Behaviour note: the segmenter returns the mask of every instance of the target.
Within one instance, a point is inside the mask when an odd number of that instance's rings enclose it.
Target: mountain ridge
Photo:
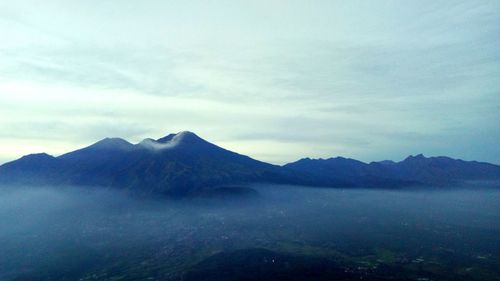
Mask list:
[[[444,186],[457,183],[467,180],[496,180],[500,179],[500,166],[486,162],[470,161],[466,161],[459,159],[455,159],[445,156],[426,157],[422,154],[411,155],[402,160],[397,162],[390,160],[374,161],[367,163],[354,159],[339,157],[323,159],[319,159],[303,158],[297,161],[283,165],[297,171],[310,171],[314,170],[317,172],[326,173],[336,169],[341,172],[341,176],[348,176],[353,173],[360,177],[366,177],[392,179],[437,186]]]
[[[0,183],[9,184],[45,184],[112,187],[134,192],[151,194],[156,193],[174,196],[181,196],[197,192],[202,189],[227,184],[254,182],[303,183],[291,173],[287,173],[278,166],[256,160],[249,157],[222,148],[205,140],[190,132],[182,132],[175,134],[171,134],[157,140],[149,139],[133,145],[122,139],[116,138],[106,138],[86,147],[56,157],[50,156],[24,157],[0,166]],[[43,161],[37,159],[42,157]]]
[[[147,138],[135,145],[121,138],[105,138],[91,145],[55,157],[44,153],[30,154],[0,166],[0,184],[38,184],[61,185],[98,186],[122,189],[133,192],[151,194],[162,194],[174,196],[183,196],[197,193],[206,189],[225,185],[255,183],[272,183],[335,187],[401,188],[419,185],[446,186],[469,180],[500,180],[500,166],[476,161],[465,161],[442,156],[426,158],[423,154],[411,155],[399,162],[386,160],[367,163],[354,159],[342,157],[334,157],[323,159],[304,158],[281,166],[270,164],[220,147],[201,138],[194,133],[187,131],[183,131],[176,134],[170,134],[157,139]]]

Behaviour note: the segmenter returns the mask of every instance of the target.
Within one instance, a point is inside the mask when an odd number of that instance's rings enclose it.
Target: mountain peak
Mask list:
[[[163,137],[156,140],[156,142],[161,143],[165,143],[170,141],[178,134],[170,133],[172,134],[168,134],[168,135]]]
[[[194,133],[190,131],[184,130],[186,131],[181,131],[178,133],[176,134],[179,136],[183,136],[187,135],[196,136],[196,137],[198,136]]]
[[[53,156],[48,154],[44,152],[42,153],[34,153],[23,156],[22,158],[48,158],[46,159],[50,158],[54,158]]]
[[[370,163],[370,164],[373,163],[384,165],[393,165],[397,163],[391,160],[383,160],[381,161],[375,161]]]
[[[180,141],[201,141],[199,140],[203,141],[203,139],[202,139],[194,133],[189,131],[181,131],[174,136],[172,140],[175,141],[175,140]]]
[[[186,142],[190,143],[202,141],[205,142],[205,141],[194,133],[189,131],[181,131],[181,132],[174,134],[170,134],[164,137],[157,139],[156,142],[161,143],[182,143]]]
[[[55,159],[55,157],[46,153],[36,153],[32,154],[29,154],[21,157],[19,160],[24,161],[34,161],[37,163],[41,163],[45,161],[50,161],[54,159]]]
[[[163,149],[172,148],[182,145],[187,144],[191,145],[196,144],[207,143],[206,141],[199,137],[194,133],[187,131],[182,131],[176,134],[168,134],[167,136],[160,138],[156,140],[148,138],[142,141],[137,145],[150,149],[159,150]]]
[[[90,146],[90,147],[97,148],[103,148],[107,149],[112,148],[118,149],[127,148],[132,146],[132,144],[125,140],[121,138],[105,138]]]
[[[427,159],[424,155],[420,153],[421,154],[414,155],[416,156],[411,155],[407,157],[404,161],[411,160],[420,160]]]

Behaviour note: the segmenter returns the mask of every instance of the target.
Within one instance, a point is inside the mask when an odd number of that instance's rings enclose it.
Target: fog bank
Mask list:
[[[304,247],[324,249],[326,244],[339,255],[343,253],[365,253],[381,247],[395,250],[402,249],[415,258],[437,248],[452,249],[458,256],[480,256],[498,258],[500,247],[500,191],[492,190],[430,191],[398,191],[323,189],[300,187],[261,185],[253,186],[260,196],[248,200],[227,198],[219,199],[176,200],[133,198],[117,191],[93,189],[89,190],[74,188],[21,188],[0,190],[0,280],[21,280],[25,279],[42,280],[48,276],[53,280],[72,280],[92,276],[104,268],[120,271],[123,266],[140,268],[159,263],[166,265],[165,272],[172,272],[171,278],[175,281],[175,273],[204,258],[221,251],[258,247],[289,252],[302,251]]]

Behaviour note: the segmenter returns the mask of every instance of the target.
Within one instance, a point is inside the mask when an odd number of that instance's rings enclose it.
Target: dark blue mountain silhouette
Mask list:
[[[439,186],[454,185],[462,183],[466,181],[485,180],[500,180],[500,166],[488,163],[484,163],[475,161],[465,161],[442,156],[438,157],[426,157],[421,154],[414,156],[410,156],[400,162],[395,162],[388,160],[377,162],[365,163],[357,160],[339,157],[326,159],[313,159],[305,158],[295,162],[287,164],[284,167],[300,172],[312,174],[332,182],[345,181],[347,185],[359,186],[394,187],[405,183],[409,185],[426,185]]]
[[[397,188],[413,185],[433,185],[437,186],[450,185],[469,180],[500,180],[500,166],[472,161],[457,160],[446,157],[435,157],[427,158],[422,155],[411,156],[400,162],[386,161],[367,163],[347,158],[311,159],[307,158],[282,166],[274,165],[256,160],[244,155],[229,151],[204,140],[192,132],[181,132],[156,139],[146,139],[137,144],[132,144],[120,138],[107,138],[87,147],[55,157],[45,154],[32,154],[0,166],[0,183],[12,185],[64,185],[99,186],[123,189],[133,193],[160,194],[180,196],[198,193],[208,188],[245,183],[261,182],[336,187],[364,187]]]
[[[226,150],[204,140],[190,132],[183,132],[176,134],[171,134],[158,140],[146,139],[135,145],[118,138],[107,138],[87,147],[56,157],[45,154],[28,155],[18,160],[0,166],[0,182],[12,184],[47,184],[115,187],[133,192],[150,193],[157,193],[180,196],[196,192],[200,189],[227,184],[254,182],[300,183],[300,178],[280,167],[266,163]]]

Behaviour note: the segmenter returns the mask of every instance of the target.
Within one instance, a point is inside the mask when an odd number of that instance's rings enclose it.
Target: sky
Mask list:
[[[0,1],[0,164],[30,153],[45,152],[56,155],[83,147],[106,137],[120,137],[136,143],[147,137],[158,138],[173,132],[188,130],[222,147],[271,163],[281,164],[304,158],[352,157],[366,162],[387,159],[400,160],[411,154],[422,153],[427,156],[445,155],[456,158],[500,163],[500,1],[382,1],[288,0],[217,1],[47,0]]]

